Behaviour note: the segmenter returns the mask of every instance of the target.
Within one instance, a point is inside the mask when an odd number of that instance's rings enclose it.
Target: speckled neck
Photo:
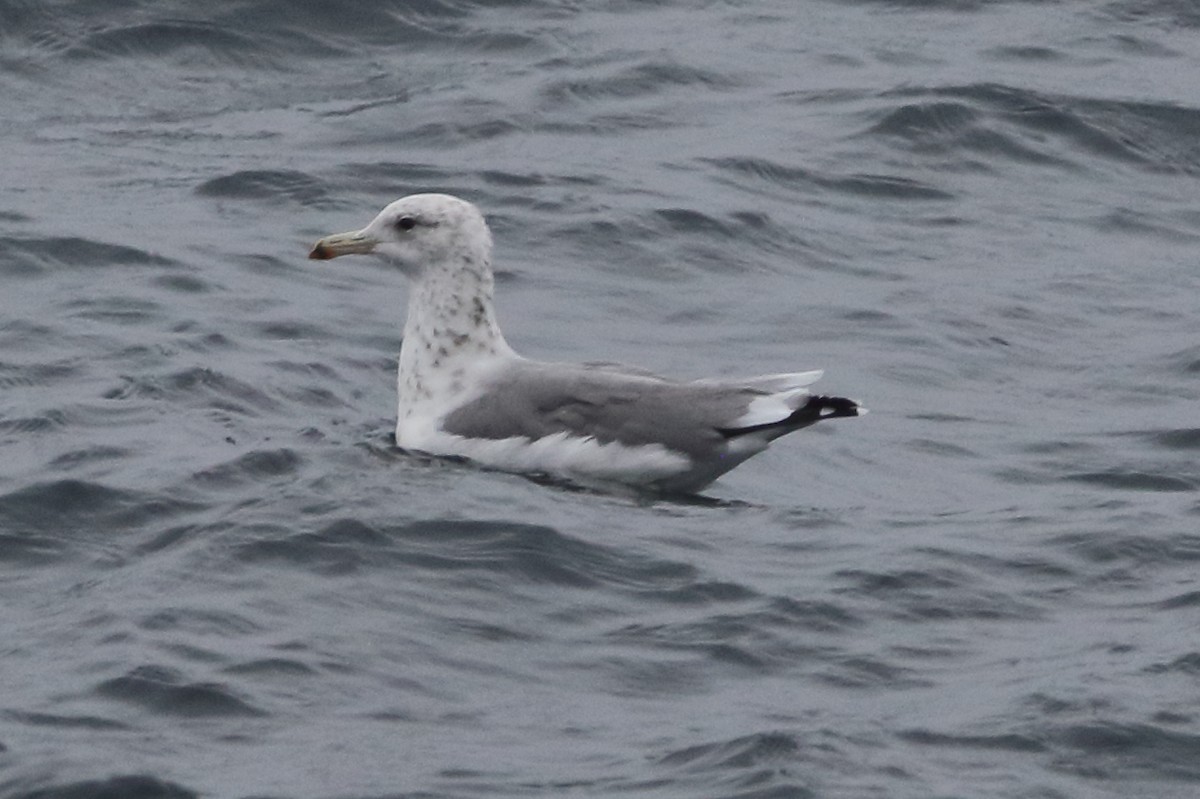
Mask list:
[[[424,270],[412,280],[399,363],[398,386],[401,411],[413,407],[434,396],[444,397],[461,389],[461,379],[466,361],[513,354],[497,324],[493,307],[493,276],[487,259],[468,259],[451,270],[439,265]]]

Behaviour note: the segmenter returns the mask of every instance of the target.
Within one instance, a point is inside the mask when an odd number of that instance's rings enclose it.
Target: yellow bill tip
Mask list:
[[[309,252],[309,258],[315,260],[329,260],[346,254],[365,254],[373,251],[377,243],[375,239],[364,235],[359,231],[327,236],[317,241]]]

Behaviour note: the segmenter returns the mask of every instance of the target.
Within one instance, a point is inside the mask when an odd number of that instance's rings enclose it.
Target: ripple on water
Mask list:
[[[10,799],[198,799],[199,794],[177,784],[146,775],[119,775],[100,780],[91,780],[50,784],[41,784],[27,787],[10,784],[5,787],[16,790],[5,795]]]
[[[1029,735],[1013,733],[992,735],[982,734],[947,734],[924,729],[913,729],[898,732],[897,737],[908,742],[925,746],[937,746],[950,748],[990,750],[1006,752],[1043,752],[1047,748],[1044,743]]]
[[[244,615],[232,611],[169,606],[156,609],[144,616],[137,624],[141,629],[158,632],[178,632],[203,636],[239,636],[263,631],[262,626]]]
[[[763,674],[790,670],[813,658],[816,651],[830,647],[829,639],[823,637],[819,646],[813,641],[813,634],[834,635],[862,627],[866,622],[847,608],[831,602],[798,600],[787,597],[764,599],[741,586],[739,591],[708,603],[712,609],[701,617],[656,624],[629,624],[605,635],[607,642],[633,645],[644,652],[681,655],[690,654],[704,660],[751,669]]]
[[[191,682],[177,669],[154,665],[143,665],[135,668],[123,676],[103,681],[94,688],[94,693],[98,696],[135,705],[157,714],[190,717],[262,716],[267,714],[236,694],[228,686],[214,682]]]
[[[133,529],[193,510],[197,505],[175,497],[162,496],[152,493],[116,488],[96,482],[74,479],[61,479],[37,483],[0,495],[0,516],[6,532],[18,540],[53,542],[53,548],[65,548],[78,538],[91,538],[104,531]]]
[[[1193,492],[1200,488],[1200,482],[1170,473],[1175,467],[1169,467],[1164,471],[1157,471],[1144,468],[1112,468],[1099,471],[1087,471],[1064,475],[1063,479],[1092,485],[1107,489],[1127,491],[1176,492]]]
[[[646,558],[638,554],[582,541],[549,527],[499,520],[428,520],[399,525],[378,525],[355,519],[339,519],[311,531],[288,531],[281,536],[261,537],[239,544],[238,559],[243,562],[279,560],[324,573],[404,565],[430,572],[475,572],[543,584],[581,588],[608,587],[676,603],[694,601],[704,594],[718,595],[736,593],[727,588],[709,586],[693,567],[670,561]]]
[[[256,38],[221,25],[202,21],[170,20],[107,27],[86,33],[74,41],[65,52],[66,57],[73,59],[104,59],[170,55],[181,51],[206,53],[217,63],[250,65],[264,62],[262,42]]]
[[[173,266],[178,264],[171,259],[139,248],[78,237],[67,236],[27,238],[0,236],[0,249],[4,249],[5,257],[0,263],[4,273],[16,276],[31,276],[64,269],[110,265],[131,266]]]
[[[896,175],[870,174],[837,174],[816,171],[808,168],[781,164],[762,157],[732,157],[705,160],[719,170],[722,179],[736,186],[760,193],[765,189],[775,190],[782,189],[790,193],[822,194],[829,192],[858,197],[906,201],[941,201],[954,199],[954,192],[914,179]]]
[[[331,205],[324,184],[306,173],[286,170],[244,170],[206,180],[196,188],[197,194],[206,197],[227,199],[289,201],[308,207],[327,207]]]
[[[1055,760],[1056,768],[1098,779],[1126,780],[1147,776],[1192,782],[1200,781],[1200,735],[1158,724],[1106,720],[1102,718],[1050,728],[1049,743],[1059,756]]]
[[[1027,88],[995,84],[971,84],[920,89],[908,87],[891,92],[889,96],[923,98],[888,109],[864,134],[906,141],[906,148],[918,152],[976,152],[990,157],[1075,168],[1094,157],[1133,165],[1155,172],[1195,172],[1200,170],[1200,145],[1196,144],[1195,131],[1200,125],[1200,110],[1174,104],[1107,100],[1083,96],[1041,93]]]
[[[107,390],[103,395],[105,399],[122,400],[134,398],[159,400],[218,409],[248,416],[279,409],[279,402],[261,389],[229,374],[207,366],[193,366],[165,374],[151,374],[139,376],[123,376],[121,385]]]
[[[815,749],[797,736],[779,731],[771,731],[686,747],[668,752],[655,761],[655,768],[673,775],[673,782],[686,778],[696,780],[696,788],[705,795],[719,790],[722,795],[779,799],[806,799],[820,795],[815,788],[820,784],[806,775]],[[826,744],[816,749],[826,749]]]
[[[17,710],[7,710],[0,713],[3,717],[27,725],[69,729],[71,728],[94,731],[128,730],[131,726],[113,720],[91,715],[71,715],[21,711]]]
[[[584,77],[550,82],[541,89],[541,94],[554,105],[568,104],[580,102],[586,103],[613,98],[629,98],[660,94],[678,87],[696,86],[711,90],[728,91],[737,89],[742,83],[725,74],[675,63],[655,63],[651,62],[624,68],[611,75],[599,77]]]
[[[848,594],[879,603],[877,611],[894,618],[930,623],[955,619],[970,619],[983,621],[1006,620],[1034,621],[1044,617],[1043,609],[1004,590],[1001,584],[988,588],[989,582],[976,572],[955,568],[940,568],[880,570],[850,569],[837,572],[838,577],[849,582]]]
[[[66,424],[66,414],[56,410],[50,410],[38,415],[23,417],[13,417],[0,419],[0,440],[17,441],[29,435],[36,435],[63,428]]]
[[[1121,530],[1090,530],[1058,536],[1051,539],[1051,544],[1089,562],[1099,564],[1112,564],[1136,567],[1136,572],[1157,573],[1156,567],[1161,568],[1200,561],[1200,535],[1187,532],[1170,533],[1158,528],[1156,518],[1150,518],[1150,524],[1137,525],[1134,519],[1123,525]]]
[[[297,474],[304,463],[302,456],[292,449],[259,449],[240,455],[232,460],[195,473],[194,479],[209,487],[231,487],[257,483]]]
[[[73,379],[83,373],[85,361],[76,357],[50,362],[20,363],[0,362],[0,389],[29,388],[47,387]]]
[[[1170,450],[1190,451],[1200,449],[1200,428],[1192,427],[1190,428],[1172,428],[1150,431],[1139,434],[1150,444]]]
[[[1030,698],[1029,707],[1039,710],[1042,717],[1027,723],[1022,731],[1001,733],[972,731],[950,732],[921,728],[898,731],[897,738],[911,744],[944,750],[951,758],[954,752],[987,751],[1028,755],[1036,758],[1052,770],[1081,775],[1093,780],[1112,780],[1117,784],[1149,776],[1161,779],[1192,781],[1200,778],[1200,736],[1157,723],[1120,721],[1104,718],[1104,711],[1040,695]],[[1073,723],[1066,718],[1074,715],[1090,717]]]

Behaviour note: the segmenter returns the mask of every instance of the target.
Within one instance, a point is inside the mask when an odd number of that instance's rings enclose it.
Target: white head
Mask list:
[[[389,204],[362,230],[328,236],[317,241],[309,255],[311,259],[325,260],[348,254],[375,253],[396,264],[409,276],[420,276],[431,266],[452,264],[472,272],[489,272],[492,240],[483,216],[474,205],[454,196],[442,194],[417,194],[404,197]]]

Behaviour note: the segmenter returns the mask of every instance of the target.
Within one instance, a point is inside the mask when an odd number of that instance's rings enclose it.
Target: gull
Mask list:
[[[823,374],[818,370],[763,375],[740,379],[671,380],[641,370],[609,363],[567,364],[530,360],[515,353],[499,330],[493,304],[492,237],[482,214],[472,203],[446,194],[414,194],[389,203],[364,229],[323,237],[311,248],[310,259],[326,260],[350,254],[376,254],[399,269],[411,281],[399,360],[396,442],[401,449],[439,456],[457,456],[498,470],[546,475],[590,487],[625,486],[658,493],[696,493],[750,457],[765,450],[772,440],[825,419],[858,416],[866,412],[854,399],[811,394],[807,388]]]

